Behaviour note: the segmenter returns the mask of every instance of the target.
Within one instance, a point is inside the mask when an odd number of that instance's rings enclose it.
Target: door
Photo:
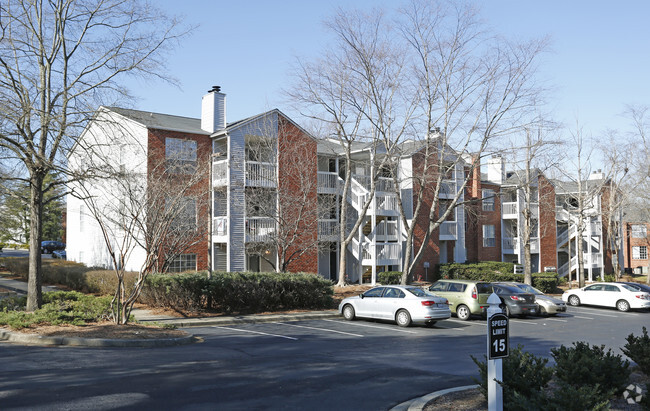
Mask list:
[[[379,304],[378,305],[378,318],[393,320],[396,312],[400,305],[405,295],[403,291],[399,289],[391,287],[387,287]]]
[[[601,305],[605,305],[603,299],[607,297],[604,293],[602,284],[595,284],[585,288],[580,299],[581,299],[581,303],[586,304]]]
[[[357,302],[357,315],[361,317],[374,318],[378,318],[379,307],[385,287],[378,287],[363,293],[363,298],[359,298]]]

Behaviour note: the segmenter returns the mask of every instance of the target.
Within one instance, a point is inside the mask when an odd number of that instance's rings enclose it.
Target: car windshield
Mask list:
[[[411,287],[405,289],[414,295],[418,297],[424,297],[431,296],[431,294],[426,292],[420,288],[415,287]]]

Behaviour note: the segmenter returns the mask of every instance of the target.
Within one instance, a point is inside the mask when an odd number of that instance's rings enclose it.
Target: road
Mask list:
[[[2,409],[112,409],[249,410],[253,409],[314,410],[348,409],[363,410],[385,410],[402,402],[440,389],[470,384],[478,374],[470,355],[482,358],[486,350],[486,323],[479,319],[464,322],[453,319],[438,322],[434,328],[414,327],[405,329],[389,323],[363,321],[325,320],[198,328],[188,330],[203,339],[201,343],[188,346],[148,349],[45,347],[28,347],[0,343],[0,402]],[[650,312],[621,313],[614,310],[571,306],[568,313],[550,318],[512,319],[510,327],[511,347],[521,343],[526,351],[549,357],[550,348],[578,341],[607,345],[618,354],[630,332],[640,336],[642,326],[650,327]]]

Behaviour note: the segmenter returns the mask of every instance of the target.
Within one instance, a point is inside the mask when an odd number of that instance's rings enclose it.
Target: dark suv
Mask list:
[[[51,253],[56,250],[64,250],[66,247],[65,243],[58,241],[42,241],[41,244],[41,253],[43,254],[47,254]]]

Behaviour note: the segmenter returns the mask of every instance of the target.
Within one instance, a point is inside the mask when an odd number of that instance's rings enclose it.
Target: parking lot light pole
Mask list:
[[[502,357],[507,356],[508,352],[508,319],[499,306],[501,302],[500,298],[493,292],[486,301],[489,305],[487,312],[488,323],[487,332],[487,341],[488,345],[487,350],[488,354],[487,373],[488,411],[503,411],[503,391],[502,386],[496,382],[503,381],[502,366]]]

